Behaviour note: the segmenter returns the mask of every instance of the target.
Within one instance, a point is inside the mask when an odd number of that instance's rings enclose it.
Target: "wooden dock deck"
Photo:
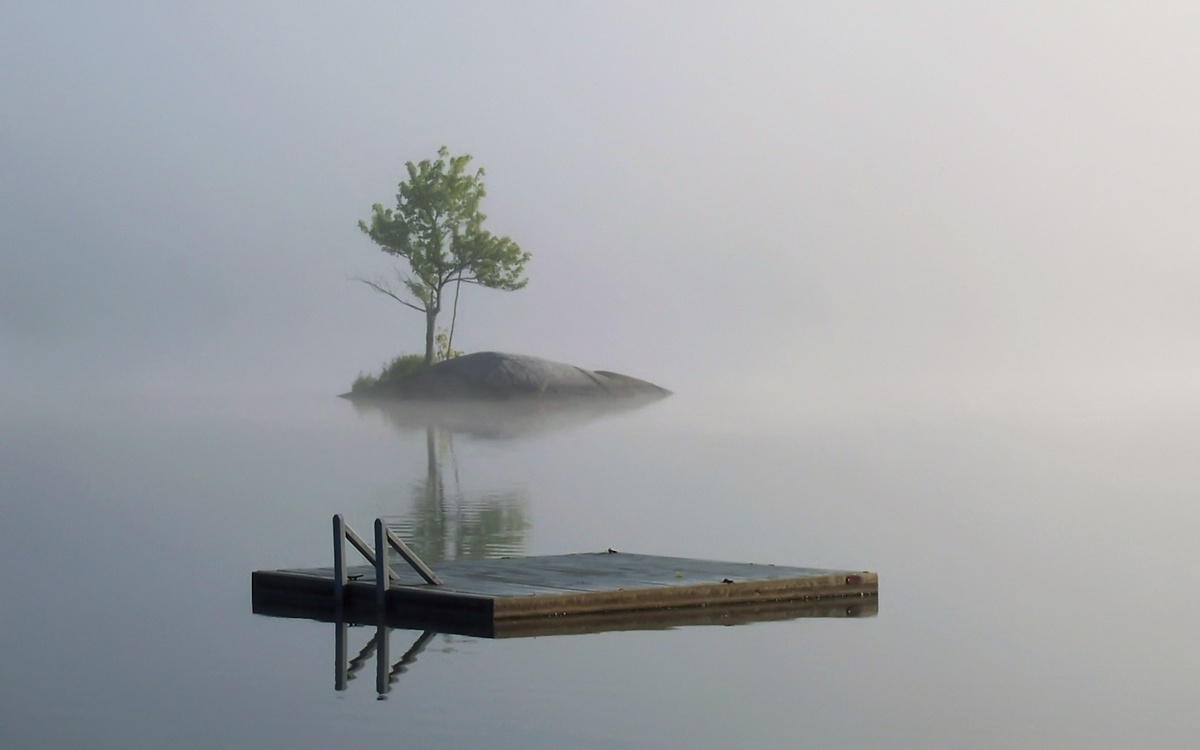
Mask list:
[[[381,594],[377,586],[375,565],[347,566],[340,610],[336,601],[335,568],[258,571],[252,574],[254,611],[263,614],[368,623],[383,619],[393,626],[427,628],[487,637],[500,637],[556,632],[584,632],[631,627],[668,627],[679,624],[747,619],[780,619],[801,616],[853,616],[875,613],[879,577],[874,572],[833,570],[715,561],[614,552],[603,552],[533,557],[443,562],[435,564],[440,586],[426,581],[413,569],[392,567],[395,575]]]

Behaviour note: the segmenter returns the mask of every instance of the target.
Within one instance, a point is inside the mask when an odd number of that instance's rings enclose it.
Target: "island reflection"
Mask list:
[[[464,491],[460,476],[460,466],[454,448],[454,433],[432,426],[426,426],[426,475],[413,484],[407,512],[393,516],[384,516],[384,521],[424,560],[432,562],[451,560],[483,559],[526,554],[530,525],[529,499],[525,488],[513,488],[470,495]]]
[[[360,415],[377,415],[403,436],[424,431],[426,453],[425,474],[412,485],[406,510],[397,515],[383,516],[386,523],[423,559],[430,562],[526,555],[531,522],[530,499],[525,488],[508,488],[472,493],[463,490],[462,474],[470,474],[470,468],[460,465],[455,449],[456,437],[497,442],[538,438],[585,424],[601,418],[626,413],[661,400],[660,396],[631,396],[618,398],[515,399],[494,401],[352,399],[351,403]]]

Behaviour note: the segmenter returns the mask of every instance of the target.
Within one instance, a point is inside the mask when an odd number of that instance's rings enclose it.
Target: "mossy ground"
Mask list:
[[[423,368],[425,360],[423,355],[417,354],[404,354],[397,357],[384,365],[379,375],[360,373],[353,383],[351,390],[351,394],[363,395],[384,389],[392,383]]]

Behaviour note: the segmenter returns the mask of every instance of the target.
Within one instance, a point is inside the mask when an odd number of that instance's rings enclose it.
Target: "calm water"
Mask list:
[[[511,436],[428,435],[330,398],[281,398],[250,404],[214,397],[181,404],[86,400],[4,407],[0,414],[0,660],[0,746],[7,748],[324,748],[376,741],[409,748],[761,747],[952,748],[1192,748],[1199,742],[1200,606],[1190,577],[1200,561],[1200,419],[1173,417],[1017,421],[980,418],[856,417],[759,430],[751,419],[725,424],[696,400],[678,396],[641,411]],[[377,700],[372,661],[340,692],[334,690],[334,626],[251,614],[250,573],[254,569],[328,564],[330,516],[336,511],[362,530],[378,515],[393,516],[429,558],[617,550],[878,571],[882,579],[878,616],[493,641],[438,634],[399,674],[386,700]],[[390,637],[394,662],[421,634],[397,629]],[[350,654],[367,646],[374,630],[351,628]]]

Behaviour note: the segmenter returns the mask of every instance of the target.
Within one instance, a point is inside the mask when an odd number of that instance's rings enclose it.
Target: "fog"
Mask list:
[[[422,345],[422,317],[349,280],[391,272],[392,262],[355,227],[375,202],[390,203],[405,162],[430,157],[442,143],[486,169],[488,226],[532,252],[528,288],[512,294],[469,288],[462,298],[455,345],[526,353],[645,377],[683,394],[720,396],[726,412],[763,418],[884,409],[991,414],[1179,412],[1200,407],[1197,287],[1200,100],[1200,10],[1188,3],[986,4],[820,4],[304,3],[64,3],[8,4],[0,40],[0,387],[12,397],[249,398],[271,393],[337,394],[360,372]]]
[[[1200,7],[1182,3],[512,3],[54,2],[3,3],[0,46],[0,569],[13,571],[0,598],[0,745],[18,747],[328,747],[330,737],[404,737],[411,747],[795,747],[1194,747],[1199,601],[1182,595],[1179,572],[1196,569],[1200,478],[1200,218]],[[879,572],[878,616],[498,641],[439,636],[382,704],[366,682],[336,692],[330,626],[252,614],[250,571],[328,565],[332,513],[363,531],[384,516],[429,560],[606,550]],[[432,157],[443,144],[486,170],[488,228],[533,254],[524,291],[463,290],[454,347],[515,352],[630,374],[674,391],[661,402],[618,412],[540,404],[526,410],[378,409],[337,399],[359,374],[423,345],[423,317],[352,280],[392,273],[395,264],[356,228],[375,202],[391,204],[406,161]]]

